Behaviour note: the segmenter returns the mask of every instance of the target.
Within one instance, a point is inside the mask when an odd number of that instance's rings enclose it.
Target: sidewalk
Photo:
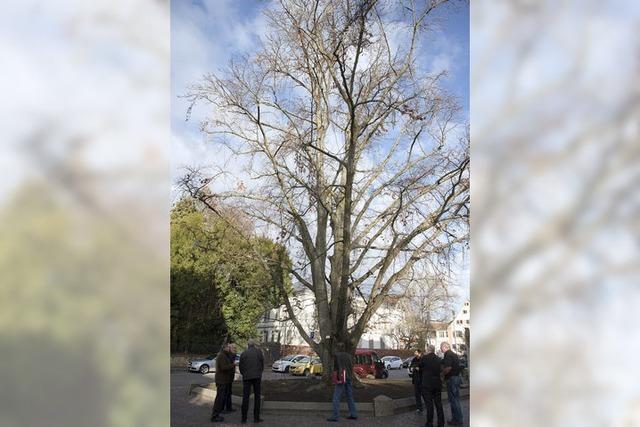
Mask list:
[[[262,427],[277,427],[286,426],[325,427],[345,425],[357,427],[373,426],[388,427],[397,427],[424,426],[426,419],[426,414],[417,414],[416,411],[387,417],[360,417],[357,421],[342,419],[337,423],[330,423],[325,420],[331,414],[285,415],[275,415],[267,414],[263,415],[265,422],[258,424]],[[211,400],[186,395],[188,390],[172,388],[171,399],[171,427],[186,427],[217,426],[222,427],[243,426],[240,422],[241,417],[239,406],[235,413],[225,415],[225,422],[219,423],[213,423],[209,422],[212,404]],[[461,402],[465,419],[465,427],[469,427],[469,397],[463,397]],[[445,418],[450,419],[450,411],[448,403],[444,402]],[[250,412],[248,426],[253,425]]]

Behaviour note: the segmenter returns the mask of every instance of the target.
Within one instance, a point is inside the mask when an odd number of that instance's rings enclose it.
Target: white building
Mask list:
[[[465,301],[461,308],[455,316],[453,320],[449,322],[432,322],[430,331],[427,335],[427,344],[433,344],[438,352],[442,342],[446,342],[450,343],[452,348],[456,353],[461,354],[467,351],[465,335],[467,329],[470,329],[470,301]]]
[[[401,312],[395,308],[395,302],[393,298],[389,298],[372,317],[358,344],[358,348],[375,349],[399,349],[399,344],[392,334],[393,329],[401,320]],[[263,342],[277,342],[283,345],[306,346],[308,345],[299,333],[293,322],[289,320],[285,305],[266,312],[257,325],[258,332]],[[292,301],[297,318],[307,333],[318,342],[319,340],[319,333],[313,293],[305,288],[296,294]],[[356,316],[360,314],[364,304],[356,303]],[[355,321],[355,316],[350,316],[348,326],[352,326]]]
[[[402,311],[397,307],[398,299],[392,296],[388,296],[386,300],[372,316],[367,327],[360,340],[357,347],[365,349],[397,349],[401,348],[400,342],[395,337],[394,331],[398,324],[402,323]],[[358,316],[364,307],[361,305]]]
[[[465,334],[468,329],[470,332],[470,302],[466,300],[461,309],[450,323],[448,329],[449,341],[454,351],[460,354],[465,353],[467,350]]]
[[[371,318],[368,325],[359,342],[357,347],[365,349],[398,349],[402,347],[394,332],[403,321],[402,311],[398,305],[398,299],[390,295],[386,301]],[[288,320],[287,307],[283,306],[266,312],[257,325],[258,332],[263,342],[276,342],[282,345],[303,346],[308,345],[301,336],[292,321]],[[461,354],[466,352],[465,330],[470,328],[470,302],[466,301],[451,322],[431,322],[431,327],[427,335],[426,343],[434,345],[439,352],[441,342],[449,342],[455,352]],[[297,318],[305,330],[314,340],[319,341],[319,333],[313,292],[305,288],[292,298],[292,304],[296,313]],[[356,302],[355,314],[350,317],[348,325],[352,326],[364,307],[363,303]]]
[[[258,333],[262,342],[276,342],[283,345],[304,346],[308,345],[299,333],[297,328],[291,320],[288,320],[287,308],[283,305],[280,307],[267,311],[260,320],[257,326]],[[315,312],[314,297],[311,291],[305,290],[296,294],[291,300],[292,305],[296,313],[296,317],[308,334],[314,337],[318,333],[317,329],[317,317]]]
[[[437,352],[439,350],[441,342],[449,342],[449,333],[448,329],[450,324],[449,322],[431,322],[427,333],[426,344],[430,344],[435,346]]]

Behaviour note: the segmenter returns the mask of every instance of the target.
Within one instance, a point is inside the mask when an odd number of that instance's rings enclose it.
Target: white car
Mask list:
[[[386,356],[381,358],[382,361],[387,370],[394,369],[400,369],[402,366],[403,361],[400,357],[396,356]]]
[[[289,369],[292,364],[300,361],[304,358],[309,356],[301,355],[292,355],[290,356],[286,356],[274,362],[272,366],[272,371],[275,372],[288,373]]]
[[[216,355],[209,355],[205,359],[189,361],[188,364],[188,371],[199,372],[205,374],[211,371],[215,372]],[[235,361],[237,366],[239,362],[240,355],[236,355]]]
[[[209,355],[205,359],[189,361],[188,364],[188,370],[198,372],[205,374],[209,372],[210,370],[214,370],[215,368],[216,355]]]

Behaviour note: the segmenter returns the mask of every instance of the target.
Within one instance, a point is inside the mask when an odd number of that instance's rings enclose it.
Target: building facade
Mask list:
[[[395,330],[399,324],[403,324],[402,312],[398,306],[398,299],[394,297],[389,296],[376,312],[372,316],[367,327],[358,344],[357,348],[382,350],[391,349],[395,350],[401,348],[401,344],[395,334]],[[364,308],[363,305],[356,304],[356,315],[359,316]],[[355,318],[351,322],[355,322]]]
[[[465,301],[465,302],[454,318],[449,324],[447,330],[449,337],[449,341],[454,351],[460,354],[466,353],[468,349],[467,346],[467,336],[470,335],[470,301]]]
[[[382,305],[372,317],[358,344],[358,348],[371,349],[399,349],[399,344],[393,335],[393,329],[401,320],[401,312],[395,308],[395,303],[392,298]],[[257,326],[258,333],[262,342],[275,342],[282,345],[295,346],[304,346],[308,345],[302,337],[294,324],[288,317],[285,305],[266,312],[260,320]],[[307,333],[316,341],[320,341],[317,318],[313,293],[306,289],[297,293],[292,299],[292,305],[298,319]],[[356,303],[355,308],[356,313],[349,318],[348,326],[353,326],[356,318],[363,310],[363,305]]]
[[[288,319],[288,315],[285,305],[280,306],[280,307],[267,311],[260,320],[257,326],[259,337],[262,342],[274,342],[282,345],[297,346],[306,346],[308,345],[302,337],[294,323]],[[297,293],[292,299],[291,303],[296,313],[296,317],[308,334],[314,338],[317,333],[317,316],[315,311],[314,296],[310,291],[306,290]]]
[[[395,350],[403,348],[396,335],[398,326],[403,324],[403,312],[397,298],[390,296],[372,316],[367,327],[360,340],[357,347],[363,349],[388,350]],[[470,302],[466,300],[451,322],[431,322],[427,332],[426,343],[434,345],[439,352],[441,342],[449,342],[455,352],[462,354],[467,352],[466,336],[470,333]],[[307,347],[307,344],[292,321],[289,319],[285,305],[264,313],[257,326],[259,337],[263,343],[277,343],[281,345]],[[291,299],[297,318],[309,336],[317,342],[320,342],[314,296],[312,292],[306,289],[299,292]],[[352,326],[364,309],[364,305],[356,302],[353,315],[349,319],[348,326]]]
[[[468,351],[466,338],[470,333],[470,301],[465,301],[461,308],[450,322],[432,322],[427,333],[426,343],[434,345],[438,353],[442,342],[448,342],[451,346],[454,352],[462,355]]]

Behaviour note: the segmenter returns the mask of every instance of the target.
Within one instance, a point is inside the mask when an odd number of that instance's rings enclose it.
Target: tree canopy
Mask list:
[[[402,294],[407,285],[421,276],[447,276],[452,261],[468,236],[469,172],[469,133],[456,101],[440,85],[443,75],[428,73],[416,56],[432,14],[445,0],[387,2],[371,0],[279,0],[275,9],[267,12],[271,31],[255,54],[232,61],[226,69],[206,77],[192,88],[189,96],[193,103],[205,103],[213,111],[201,127],[219,150],[248,165],[237,186],[224,185],[218,178],[225,172],[223,164],[214,165],[223,170],[213,177],[200,170],[189,171],[181,181],[182,188],[214,211],[220,203],[232,203],[263,227],[275,231],[295,256],[291,271],[298,285],[314,292],[320,339],[313,339],[298,320],[289,299],[285,299],[288,313],[303,338],[330,367],[335,343],[341,342],[353,351],[373,315],[390,293]],[[361,313],[354,313],[355,298],[365,306]]]
[[[280,274],[286,290],[290,285],[289,275],[274,267],[267,268],[262,260],[285,255],[283,247],[266,238],[254,236],[248,223],[243,224],[229,213],[225,219],[200,209],[194,200],[182,199],[173,208],[171,214],[171,322],[172,351],[207,352],[217,351],[224,340],[242,340],[256,336],[256,323],[265,310],[280,305],[282,299],[281,288],[272,283],[273,275]]]

